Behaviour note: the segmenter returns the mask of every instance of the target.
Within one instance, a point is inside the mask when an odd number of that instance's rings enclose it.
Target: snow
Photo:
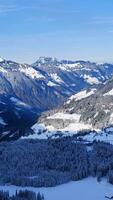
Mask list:
[[[47,119],[50,119],[55,120],[60,119],[64,121],[67,120],[69,120],[70,123],[64,128],[57,129],[53,126],[55,125],[50,125],[46,126],[43,124],[41,124],[41,126],[42,134],[53,135],[58,131],[62,131],[62,134],[66,135],[67,134],[71,135],[75,134],[79,131],[86,130],[93,130],[93,129],[92,125],[88,124],[83,124],[85,123],[80,122],[80,119],[81,115],[77,114],[60,113],[59,113],[57,113],[53,115],[47,117]],[[35,126],[34,124],[34,129],[32,126],[32,130],[33,129],[35,133],[38,133],[40,128],[40,125],[36,124]],[[44,129],[46,129],[47,133],[43,132]],[[70,133],[65,133],[68,131]]]
[[[106,63],[102,62],[96,62],[96,65],[104,65]],[[107,66],[106,66],[104,67],[109,67]]]
[[[112,124],[113,124],[113,112],[110,116],[109,123]]]
[[[6,71],[3,67],[0,67],[0,72],[5,73],[7,73],[7,69]]]
[[[14,97],[11,97],[10,100],[14,103],[19,106],[24,106],[29,108],[31,107],[18,99]]]
[[[51,87],[53,86],[57,86],[56,85],[54,82],[50,81],[46,84]]]
[[[45,59],[46,57],[41,56],[39,59],[39,60],[43,65],[45,63]]]
[[[5,104],[7,103],[5,103],[1,101],[0,100],[0,104],[6,105]]]
[[[6,131],[2,133],[2,135],[6,135],[10,133],[10,131]]]
[[[96,77],[92,77],[88,75],[85,74],[84,77],[88,83],[92,85],[95,84],[99,84],[100,83],[98,79]]]
[[[96,112],[96,114],[94,116],[95,119],[99,114],[99,112]]]
[[[113,89],[103,95],[104,96],[111,95],[112,97],[113,93]]]
[[[67,60],[67,64],[61,64],[57,67],[60,69],[66,71],[76,70],[83,67],[79,62],[77,63],[68,64],[68,62]]]
[[[80,119],[81,115],[77,114],[73,113],[75,114],[62,113],[58,112],[60,113],[56,113],[53,115],[48,116],[47,119],[55,120],[60,119],[64,121],[67,120],[69,120],[69,125],[66,126],[61,128],[60,129],[55,127],[55,126],[51,124],[51,125],[40,124],[36,123],[33,127],[32,125],[32,131],[33,129],[34,133],[35,134],[27,136],[26,138],[24,137],[21,138],[23,139],[48,139],[46,138],[50,137],[54,138],[58,133],[60,130],[60,134],[61,132],[63,136],[72,136],[73,134],[77,134],[78,131],[89,130],[89,131],[93,130],[93,129],[92,125],[88,124],[83,124],[85,123],[80,122]]]
[[[56,134],[56,131],[53,130],[53,132],[51,128],[51,132],[48,132],[47,128],[49,129],[49,127],[46,127],[45,128],[44,124],[39,124],[37,123],[35,124],[30,128],[34,131],[34,134],[27,136],[22,136],[21,139],[48,139],[48,137],[50,137]]]
[[[64,66],[71,68],[82,68],[83,66],[79,63],[74,63],[72,64],[67,64]]]
[[[107,127],[106,130],[106,132],[113,132],[113,127]]]
[[[21,139],[35,139],[33,140],[37,139],[41,140],[46,139],[48,138],[46,134],[42,133],[44,134],[38,134],[37,133],[27,136],[22,136]]]
[[[69,120],[73,120],[77,122],[79,122],[80,118],[81,115],[77,114],[73,113],[75,114],[61,113],[57,113],[53,115],[52,115],[46,118],[49,119],[58,119]]]
[[[64,81],[55,73],[54,73],[50,75],[51,77],[55,82],[62,83]]]
[[[0,62],[3,62],[4,60],[4,59],[0,57]]]
[[[90,177],[76,182],[69,182],[69,183],[54,187],[48,188],[42,188],[24,187],[20,187],[11,185],[1,186],[0,185],[0,190],[7,191],[9,191],[11,197],[14,193],[15,195],[16,190],[25,190],[25,189],[36,192],[37,193],[39,192],[45,196],[45,200],[76,200],[74,199],[83,200],[104,200],[106,195],[110,197],[113,196],[113,186],[106,182],[106,181],[104,178],[101,182],[97,182],[96,178],[95,178]]]
[[[4,118],[0,117],[0,124],[5,125],[6,125],[6,124],[3,119]]]
[[[43,124],[39,124],[37,123],[32,126],[32,130],[36,133],[40,132],[38,131],[43,131],[44,129],[44,128]]]
[[[19,71],[25,74],[25,75],[31,77],[33,79],[38,79],[45,78],[40,72],[35,70],[34,68],[30,67],[24,67],[20,66],[19,70],[21,70]]]
[[[81,123],[69,123],[71,124],[63,129],[55,129],[55,127],[51,126],[46,126],[46,128],[43,124],[43,128],[45,128],[42,130],[47,130],[43,132],[43,131],[39,133],[38,129],[34,131],[34,134],[27,136],[22,136],[21,139],[46,139],[50,138],[53,139],[57,137],[58,138],[59,138],[59,134],[63,135],[62,136],[62,137],[73,136],[75,133],[76,135],[78,131],[87,130],[92,130],[92,128],[89,124],[89,126]],[[38,123],[37,126],[38,128]]]
[[[92,130],[92,128],[93,130],[92,125],[88,124],[86,124],[79,122],[78,123],[76,122],[74,123],[70,123],[69,126],[68,126],[63,129],[60,130],[63,131],[70,131],[71,133],[71,130],[74,134],[74,132],[77,133],[78,131],[82,131],[85,130],[83,131],[88,130]]]
[[[99,130],[96,132],[91,132],[88,134],[84,136],[81,136],[81,138],[89,142],[93,142],[95,140],[97,141],[101,141],[109,143],[113,145],[113,132],[108,134],[108,132],[113,130],[113,127],[111,130],[109,127],[109,129],[105,131],[101,131],[101,129],[99,132]]]
[[[10,100],[17,104],[26,105],[26,104],[22,102],[18,99],[14,97],[11,97]]]
[[[70,101],[74,99],[76,101],[86,98],[90,96],[95,93],[96,89],[92,89],[90,92],[86,92],[88,91],[86,90],[81,91],[76,94],[71,96],[69,99],[70,100],[65,103],[70,103]]]
[[[67,70],[68,71],[66,68],[64,64],[60,64],[59,66],[58,64],[58,68],[64,71],[66,71]]]

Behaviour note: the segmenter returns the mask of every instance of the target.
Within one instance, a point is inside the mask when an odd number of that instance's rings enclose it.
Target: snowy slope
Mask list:
[[[102,85],[100,87],[88,89],[89,90],[83,90],[76,94],[71,96],[64,104],[64,105],[59,108],[60,109],[53,110],[50,112],[45,113],[39,120],[39,123],[41,123],[45,125],[45,127],[53,127],[55,131],[56,130],[75,131],[75,132],[83,130],[96,130],[111,126],[113,125],[113,79],[110,79],[110,80],[106,82]]]
[[[83,180],[75,182],[71,182],[63,185],[51,188],[40,188],[24,187],[26,188],[13,186],[12,185],[6,186],[0,186],[0,190],[7,191],[9,191],[10,195],[12,196],[16,191],[21,190],[27,189],[28,190],[33,191],[37,193],[39,192],[44,194],[45,198],[45,200],[76,200],[74,199],[83,200],[104,200],[106,195],[107,196],[109,197],[113,196],[113,186],[108,183],[104,180],[103,181],[98,183],[96,179],[94,178],[88,178]]]
[[[58,109],[50,111],[45,113],[39,118],[37,123],[33,126],[33,130],[35,134],[31,136],[28,137],[31,138],[47,139],[48,137],[55,138],[63,136],[71,136],[76,134],[81,133],[81,138],[88,141],[88,142],[92,142],[95,140],[104,141],[113,144],[113,97],[112,93],[113,89],[113,79],[112,79],[108,81],[104,84],[104,85],[97,88],[98,89],[92,88],[93,89],[84,90],[76,94],[71,96],[68,101],[65,102],[63,106],[62,106]],[[84,135],[83,137],[84,133],[88,133],[85,136]]]
[[[59,61],[56,59],[45,57],[38,59],[35,63],[31,65],[25,64],[21,64],[8,60],[0,59],[0,95],[5,94],[11,97],[14,97],[12,100],[13,105],[18,106],[28,107],[31,106],[38,113],[52,109],[60,106],[64,103],[64,106],[59,110],[50,112],[51,117],[49,117],[47,112],[47,117],[43,117],[38,121],[41,123],[50,131],[74,131],[76,132],[84,130],[93,130],[95,126],[97,130],[99,128],[104,124],[105,126],[109,114],[109,121],[112,125],[113,120],[112,109],[112,97],[113,99],[112,90],[112,82],[106,87],[105,81],[109,79],[113,74],[113,65],[107,63],[103,64],[92,63],[87,61],[75,61],[63,60]],[[96,97],[92,98],[97,94],[99,96],[98,101],[103,103],[105,115],[107,118],[102,121],[100,116],[101,123],[95,122],[100,115],[100,111],[101,105],[100,103],[95,104]],[[100,83],[104,85],[104,91],[98,92],[98,87]],[[92,109],[88,104],[90,100],[92,106],[96,105],[99,107]],[[3,118],[0,112],[1,121],[0,119],[2,125],[4,123]],[[58,113],[56,118],[54,117],[55,112],[60,113],[60,118]],[[14,116],[19,116],[16,109]],[[4,130],[4,135],[10,130]],[[102,94],[101,99],[98,93]],[[15,101],[15,96],[19,101]],[[19,107],[18,111],[22,109]],[[66,104],[64,102],[66,99]]]
[[[92,87],[102,83],[110,78],[113,74],[113,65],[105,63],[106,64],[100,64],[94,63],[87,61],[79,61],[59,60],[52,58],[44,57],[40,57],[35,63],[31,65],[25,64],[21,64],[8,60],[0,58],[0,93],[5,93],[15,95],[19,98],[25,103],[34,107],[39,111],[45,111],[56,107],[59,105],[63,104],[64,101],[71,96],[83,89]]]

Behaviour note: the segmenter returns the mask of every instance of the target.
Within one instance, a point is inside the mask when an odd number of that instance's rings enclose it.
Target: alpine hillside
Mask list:
[[[68,113],[64,115],[66,116],[60,114],[60,118],[55,116],[53,120],[50,116],[49,118],[42,117],[38,122],[43,122],[50,127],[54,127],[60,130],[64,129],[68,127],[72,126],[70,122],[73,122],[75,128],[75,120],[76,122],[76,130],[81,130],[78,128],[91,128],[92,126],[98,128],[103,126],[103,123],[107,125],[108,114],[106,113],[101,116],[103,120],[103,122],[100,117],[100,122],[96,122],[97,118],[98,118],[96,106],[101,104],[95,104],[96,99],[103,104],[106,101],[106,107],[109,105],[108,100],[111,101],[113,96],[102,96],[101,94],[106,86],[106,84],[100,89],[104,83],[112,77],[113,73],[113,65],[108,63],[102,64],[94,63],[87,61],[81,61],[59,60],[49,57],[40,57],[35,63],[31,65],[25,64],[20,64],[16,62],[0,58],[0,139],[19,138],[17,137],[25,136],[26,132],[26,129],[36,123],[38,117],[43,111],[53,110],[52,112],[57,112],[53,109],[59,108],[64,104],[63,108],[58,112]],[[80,96],[85,94],[87,98],[83,99],[74,100],[72,99],[73,95],[78,95],[77,92],[80,92]],[[64,103],[69,97],[70,99],[68,103]],[[91,102],[89,107],[88,99]],[[71,113],[71,118],[67,115]],[[102,108],[98,114],[101,114]],[[93,104],[93,108],[90,108],[92,104]],[[87,123],[90,125],[83,125]],[[62,116],[63,120],[62,122],[61,116]],[[82,122],[82,125],[78,124]],[[107,84],[111,85],[109,82]],[[113,110],[111,108],[110,112]],[[32,130],[29,132],[32,133]],[[94,119],[94,115],[96,116]]]
[[[104,139],[106,139],[107,133],[112,133],[113,128],[113,78],[108,81],[107,81],[103,84],[95,88],[93,86],[92,88],[83,90],[70,97],[64,104],[64,105],[57,109],[55,109],[51,111],[46,112],[39,118],[38,123],[33,126],[34,132],[37,133],[40,131],[45,133],[46,131],[46,136],[56,135],[58,136],[59,132],[61,136],[63,134],[68,135],[72,134],[81,133],[79,132],[86,133],[84,132],[91,133],[92,131],[92,136],[95,140],[95,134],[98,133],[104,134]],[[113,136],[109,135],[110,138],[113,138]],[[99,139],[99,137],[96,138]]]
[[[113,64],[100,64],[82,61],[71,61],[65,60],[59,61],[56,59],[45,57],[40,57],[35,63],[31,65],[25,64],[20,64],[12,61],[8,61],[0,58],[0,93],[6,93],[12,95],[14,95],[22,101],[27,104],[31,106],[36,108],[38,112],[46,111],[55,107],[62,104],[65,100],[75,93],[82,89],[90,87],[94,85],[100,84],[109,79],[113,74]]]

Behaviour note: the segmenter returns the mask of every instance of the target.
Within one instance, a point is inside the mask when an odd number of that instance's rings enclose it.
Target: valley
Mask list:
[[[87,188],[87,184],[94,184],[95,190],[91,191],[102,191],[96,195],[97,199],[104,199],[106,195],[110,196],[112,191],[107,190],[106,185],[110,188],[113,183],[113,122],[112,116],[113,110],[113,91],[112,64],[98,64],[87,61],[59,61],[55,59],[44,57],[40,57],[37,62],[31,65],[23,64],[19,64],[12,61],[0,60],[1,80],[2,83],[0,93],[0,180],[0,188],[5,191],[8,190],[11,196],[16,190],[26,189],[37,192],[41,192],[49,200],[62,195],[58,198],[64,198],[63,193],[65,187],[69,187],[72,192],[72,200],[74,197],[74,186],[79,194],[80,188]],[[90,193],[85,198],[91,198]],[[51,191],[56,188],[56,193]],[[69,192],[66,198],[68,199],[70,194]],[[84,197],[81,195],[80,200]]]

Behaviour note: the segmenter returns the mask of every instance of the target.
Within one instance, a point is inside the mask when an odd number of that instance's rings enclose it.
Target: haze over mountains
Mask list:
[[[110,118],[112,111],[112,95],[106,95],[107,91],[109,93],[112,88],[112,80],[109,82],[105,82],[113,77],[113,65],[106,63],[100,64],[87,61],[83,61],[59,60],[49,57],[40,57],[36,62],[31,65],[25,64],[21,64],[8,60],[0,58],[0,105],[1,113],[5,113],[0,115],[1,117],[0,124],[1,136],[5,135],[6,138],[9,137],[10,133],[6,126],[11,128],[12,131],[13,129],[22,133],[20,135],[26,134],[17,126],[19,118],[20,120],[20,127],[23,127],[22,122],[23,118],[22,117],[24,112],[26,113],[25,116],[29,116],[29,125],[33,124],[42,112],[57,108],[64,104],[64,105],[61,112],[74,114],[78,114],[75,116],[75,120],[78,124],[78,119],[77,115],[79,115],[79,121],[85,123],[89,124],[96,128],[99,128],[109,124]],[[6,114],[9,110],[13,110],[13,114],[15,119],[15,123],[12,118],[8,121],[6,118]],[[79,97],[73,99],[73,95],[82,90],[85,92],[81,92]],[[70,99],[69,103],[64,103],[69,97]],[[58,123],[58,126],[62,129],[61,123]],[[86,98],[82,98],[82,94],[86,96]],[[53,127],[54,120],[51,119]],[[16,103],[16,112],[14,112]],[[57,128],[57,124],[55,121],[55,125]],[[103,106],[106,109],[102,110]],[[46,120],[49,121],[51,126],[50,120]]]

